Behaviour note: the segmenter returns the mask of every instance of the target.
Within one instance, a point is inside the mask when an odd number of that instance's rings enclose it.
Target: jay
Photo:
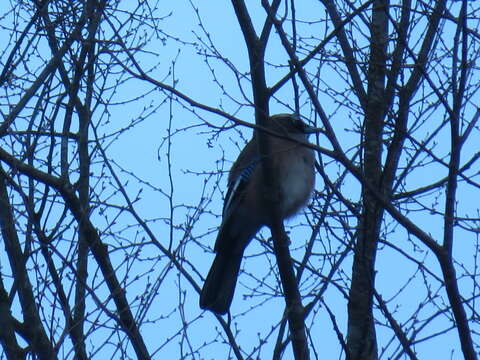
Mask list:
[[[229,309],[232,301],[244,251],[246,247],[262,226],[269,224],[269,212],[264,206],[262,164],[258,151],[258,141],[255,133],[253,138],[247,143],[230,170],[228,181],[228,188],[224,203],[221,225],[216,240],[214,249],[216,256],[205,281],[200,297],[200,307],[212,311],[217,314],[225,314]],[[314,131],[295,115],[285,114],[271,116],[267,124],[267,129],[284,137],[270,136],[271,156],[273,176],[277,179],[280,193],[278,206],[282,220],[292,216],[306,204],[314,187],[315,176],[314,169],[315,158],[313,150],[302,145],[297,141],[306,142],[309,132]]]

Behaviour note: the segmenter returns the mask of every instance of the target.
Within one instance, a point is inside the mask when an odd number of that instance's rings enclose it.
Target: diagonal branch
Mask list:
[[[136,353],[138,358],[146,360],[150,359],[147,349],[132,313],[124,291],[117,278],[108,253],[107,247],[101,240],[97,231],[91,222],[72,186],[68,183],[60,179],[35,168],[19,160],[4,150],[0,148],[0,160],[9,165],[13,170],[25,175],[53,188],[62,196],[67,206],[79,224],[79,228],[83,233],[93,255],[101,270],[112,297],[116,305],[119,316],[121,326],[129,338]]]
[[[270,228],[273,240],[275,254],[282,284],[287,311],[288,320],[294,355],[297,360],[309,360],[309,353],[304,320],[304,311],[289,249],[289,240],[284,228],[277,204],[279,200],[279,189],[278,180],[273,177],[271,157],[271,138],[263,132],[257,132],[259,152],[262,162],[264,203],[269,210]],[[254,29],[247,9],[243,0],[231,0],[243,33],[249,56],[253,95],[255,107],[255,117],[257,125],[265,127],[268,120],[270,95],[266,84],[264,58],[264,54],[268,38],[258,39]],[[276,6],[272,8],[267,2],[268,12],[273,13],[277,10]],[[274,16],[266,18],[266,23],[273,23]],[[273,6],[279,5],[275,2]]]

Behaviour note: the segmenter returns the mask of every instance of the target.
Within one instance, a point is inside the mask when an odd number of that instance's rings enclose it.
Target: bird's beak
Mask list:
[[[323,132],[323,129],[321,128],[311,126],[307,125],[305,125],[305,127],[304,132],[308,134]]]

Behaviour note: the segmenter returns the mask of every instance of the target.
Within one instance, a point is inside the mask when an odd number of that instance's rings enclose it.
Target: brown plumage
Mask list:
[[[223,217],[215,245],[216,256],[204,284],[200,298],[200,304],[201,308],[210,310],[218,314],[223,314],[228,311],[232,301],[243,254],[246,247],[262,226],[268,224],[268,211],[264,208],[262,199],[263,183],[262,167],[258,151],[257,137],[254,135],[250,142],[244,148],[230,170],[228,182],[228,189],[224,204]],[[292,216],[303,207],[308,200],[314,186],[314,154],[312,150],[294,141],[282,138],[271,136],[272,162],[273,176],[279,180],[280,192],[280,199],[279,203],[282,219]],[[268,123],[268,129],[296,140],[305,141],[310,128],[294,115],[280,114],[271,117]]]

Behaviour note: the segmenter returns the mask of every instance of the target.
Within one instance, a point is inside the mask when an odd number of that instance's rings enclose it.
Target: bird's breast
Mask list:
[[[314,187],[314,157],[313,152],[309,149],[305,148],[300,151],[293,152],[288,156],[292,157],[288,160],[289,166],[284,168],[279,177],[279,183],[281,191],[281,206],[284,217],[288,217],[294,215],[307,202]]]

